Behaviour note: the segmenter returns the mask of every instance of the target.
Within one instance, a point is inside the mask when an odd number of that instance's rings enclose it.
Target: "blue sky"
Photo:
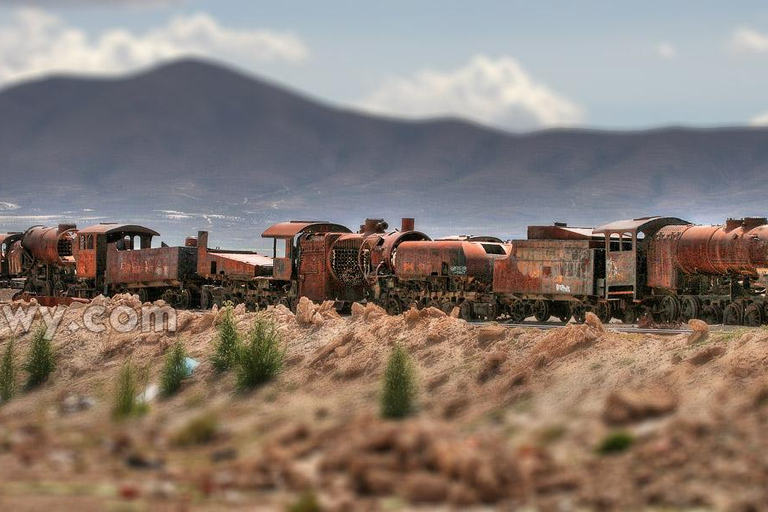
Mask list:
[[[561,126],[632,129],[668,125],[718,126],[768,123],[768,4],[764,2],[492,2],[409,2],[397,0],[384,3],[341,1],[271,2],[224,0],[42,0],[36,1],[0,0],[0,87],[53,72],[119,74],[191,53],[218,59],[336,104],[409,117],[456,115],[515,131]]]

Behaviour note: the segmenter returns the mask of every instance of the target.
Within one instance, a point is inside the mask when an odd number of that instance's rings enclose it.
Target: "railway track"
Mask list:
[[[606,330],[615,332],[626,333],[667,335],[690,334],[693,330],[685,326],[678,328],[653,328],[641,327],[635,324],[626,324],[617,323],[605,325]],[[511,328],[530,328],[544,330],[554,329],[566,326],[566,323],[558,322],[537,323],[535,322],[524,322],[520,323],[499,323],[500,326]],[[742,326],[718,325],[710,325],[710,331],[730,331],[740,328],[745,328]],[[478,325],[483,325],[488,322],[477,321],[473,321],[469,324]]]

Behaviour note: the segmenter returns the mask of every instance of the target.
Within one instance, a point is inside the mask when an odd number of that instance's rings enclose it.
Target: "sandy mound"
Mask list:
[[[285,369],[279,378],[247,396],[236,392],[232,374],[216,375],[209,361],[223,311],[177,312],[177,332],[121,332],[109,325],[97,333],[66,328],[83,322],[88,308],[78,304],[61,310],[62,326],[54,337],[58,366],[49,384],[0,406],[0,493],[6,506],[57,510],[118,508],[124,500],[136,500],[149,509],[173,507],[196,495],[195,506],[206,510],[268,508],[281,510],[312,488],[327,510],[375,510],[396,502],[408,508],[490,506],[495,508],[590,509],[695,508],[761,510],[768,501],[766,431],[768,419],[768,333],[760,328],[708,333],[692,342],[688,337],[612,333],[595,321],[544,331],[487,324],[476,326],[432,308],[389,317],[377,305],[354,305],[350,316],[340,317],[329,303],[318,305],[302,300],[295,315],[281,305],[265,313],[275,319],[286,350]],[[118,424],[110,416],[115,374],[127,359],[148,373],[142,388],[157,382],[164,354],[177,339],[200,364],[176,398],[151,400],[148,415]],[[381,376],[393,344],[405,346],[415,363],[419,391],[416,416],[399,423],[378,420]],[[137,296],[123,295],[94,301],[108,318],[113,312],[142,311]],[[216,430],[199,443],[178,443],[180,432],[189,432],[202,418],[213,418]],[[237,307],[234,318],[242,334],[250,328],[257,315]],[[28,353],[31,334],[18,334],[18,356],[21,361]],[[0,350],[4,349],[10,330],[2,324]]]

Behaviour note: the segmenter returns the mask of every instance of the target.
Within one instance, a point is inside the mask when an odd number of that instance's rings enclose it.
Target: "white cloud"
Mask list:
[[[732,47],[737,51],[745,53],[763,53],[768,52],[768,35],[753,29],[746,27],[742,27],[734,31],[731,40]]]
[[[675,47],[671,43],[665,42],[661,42],[656,45],[655,49],[658,56],[666,60],[672,60],[677,56],[677,52]]]
[[[768,126],[768,112],[764,112],[764,113],[754,117],[750,120],[750,125],[753,126]]]
[[[410,77],[400,77],[387,80],[377,89],[357,103],[362,108],[380,113],[416,118],[453,115],[468,118],[484,123],[512,129],[524,129],[579,124],[583,119],[583,111],[579,106],[532,79],[517,61],[511,57],[491,58],[484,56],[476,56],[466,65],[450,71],[423,70]]]
[[[24,8],[13,11],[10,21],[0,24],[0,80],[2,84],[56,72],[97,73],[101,74],[123,72],[160,61],[187,55],[222,58],[244,62],[300,61],[306,57],[307,50],[303,42],[293,34],[260,29],[236,30],[222,26],[206,12],[174,17],[165,25],[140,34],[117,28],[105,31],[92,39],[81,29],[67,25],[59,18],[41,9]]]

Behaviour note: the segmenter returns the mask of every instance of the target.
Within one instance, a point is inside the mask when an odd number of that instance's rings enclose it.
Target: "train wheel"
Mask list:
[[[466,320],[471,320],[473,315],[472,301],[464,300],[459,305],[459,318]]]
[[[746,308],[744,316],[744,325],[755,327],[762,325],[764,318],[763,308],[761,304],[757,303],[752,303]]]
[[[207,310],[212,308],[213,304],[213,297],[211,291],[207,289],[201,291],[200,304],[201,309]]]
[[[622,321],[627,324],[635,324],[638,319],[638,312],[636,306],[630,305],[623,310]]]
[[[706,323],[711,324],[718,324],[722,322],[723,316],[721,308],[718,304],[712,304],[705,306],[702,312],[702,318]]]
[[[527,316],[526,306],[523,300],[515,299],[510,306],[510,317],[513,323],[520,323],[524,321]]]
[[[586,315],[587,309],[583,303],[580,302],[572,307],[572,311],[573,317],[575,322],[581,324],[585,322]]]
[[[680,301],[676,297],[669,295],[671,296],[664,296],[661,302],[661,308],[659,312],[660,320],[665,323],[669,323],[677,321],[681,313]]]
[[[148,302],[149,299],[147,290],[144,288],[139,288],[136,294],[138,295],[139,299],[142,304]]]
[[[176,297],[174,290],[169,288],[164,291],[161,298],[165,303],[173,307],[177,307],[175,302],[177,302]]]
[[[606,302],[598,302],[591,311],[597,316],[601,323],[605,324],[609,323],[612,317],[610,304]]]
[[[54,284],[53,289],[53,295],[57,297],[66,295],[66,290],[64,282],[59,280]]]
[[[566,302],[561,302],[556,316],[560,319],[561,322],[567,323],[571,319],[572,315],[572,307],[570,303]]]
[[[193,298],[192,297],[192,292],[188,289],[182,289],[179,295],[177,306],[180,309],[190,309],[192,305]]]
[[[455,305],[453,301],[449,299],[446,299],[440,303],[439,309],[445,313],[446,315],[450,315],[452,312]]]
[[[398,297],[390,297],[386,303],[386,310],[389,315],[394,316],[402,314],[402,305]]]
[[[728,325],[742,325],[744,318],[744,312],[742,307],[740,303],[736,302],[731,302],[725,309],[723,316],[723,324]]]
[[[686,296],[682,299],[681,308],[681,313],[682,319],[686,322],[692,319],[696,319],[701,317],[702,312],[702,308],[701,301],[698,297],[694,296]]]
[[[548,321],[550,317],[550,309],[548,301],[541,300],[537,300],[534,304],[533,308],[534,316],[537,322],[543,323]]]

